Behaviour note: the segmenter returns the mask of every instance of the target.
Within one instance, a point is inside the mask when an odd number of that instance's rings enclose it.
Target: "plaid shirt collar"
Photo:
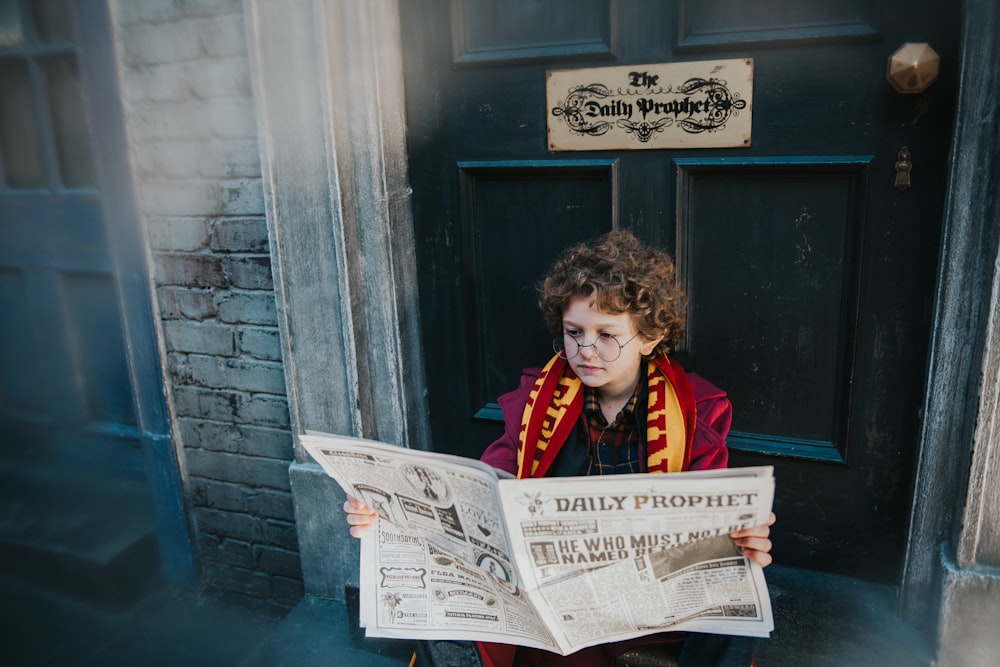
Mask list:
[[[594,475],[644,472],[646,468],[635,417],[636,408],[643,389],[643,383],[639,382],[629,400],[616,417],[615,421],[609,425],[602,412],[594,388],[586,388],[584,398],[584,412],[587,424],[588,450],[586,470],[585,474]]]
[[[607,421],[602,411],[597,397],[596,390],[590,387],[586,387],[584,394],[584,412],[587,416],[589,421],[595,422],[601,426],[607,425]],[[642,389],[642,384],[638,382],[630,399],[621,410],[617,416],[614,424],[621,424],[624,422],[628,426],[631,419],[631,426],[634,427],[634,418],[635,412]]]

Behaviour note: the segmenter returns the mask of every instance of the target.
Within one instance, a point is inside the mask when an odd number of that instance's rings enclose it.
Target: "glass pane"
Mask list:
[[[37,187],[47,185],[38,129],[26,62],[21,60],[0,62],[0,153],[3,157],[7,183],[10,187]]]
[[[41,42],[49,43],[58,42],[74,42],[72,21],[68,11],[66,0],[36,0],[33,4],[35,24],[38,38]]]
[[[24,39],[22,23],[17,0],[0,0],[0,49],[17,47],[23,44]]]
[[[89,130],[84,108],[79,76],[75,59],[69,56],[47,58],[42,62],[46,72],[54,135],[63,185],[70,187],[86,187],[96,185]]]

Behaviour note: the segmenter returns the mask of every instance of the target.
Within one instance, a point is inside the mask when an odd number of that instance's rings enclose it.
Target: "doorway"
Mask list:
[[[730,465],[774,465],[777,481],[775,548],[779,563],[898,584],[911,502],[957,75],[959,15],[953,8],[900,2],[733,3],[728,1],[634,2],[453,2],[401,2],[409,150],[432,442],[437,450],[475,456],[500,432],[495,397],[516,386],[521,367],[542,365],[550,355],[549,338],[535,304],[534,285],[562,247],[615,227],[627,228],[673,254],[690,301],[688,336],[678,355],[683,365],[728,390],[735,410]],[[546,70],[736,58],[754,59],[752,146],[732,149],[548,152],[546,138]],[[884,80],[886,58],[904,42],[927,42],[942,56],[940,77],[925,93],[899,94]],[[904,145],[913,157],[912,188],[895,188],[895,164]]]

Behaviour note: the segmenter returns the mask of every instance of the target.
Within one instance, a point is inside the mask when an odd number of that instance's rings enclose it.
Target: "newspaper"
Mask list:
[[[735,546],[729,532],[767,522],[775,490],[771,466],[655,475],[646,474],[518,480],[477,460],[403,448],[355,438],[308,433],[300,437],[303,446],[346,493],[359,499],[379,513],[378,527],[361,538],[360,622],[369,637],[478,640],[530,646],[565,655],[593,645],[667,631],[688,631],[765,637],[774,629],[770,600],[762,569]]]

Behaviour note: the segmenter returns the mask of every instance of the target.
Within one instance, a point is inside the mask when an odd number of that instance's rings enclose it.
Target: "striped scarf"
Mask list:
[[[530,394],[522,416],[517,454],[518,478],[544,476],[574,428],[583,410],[583,384],[566,360],[556,354],[543,369]],[[695,424],[695,404],[692,391],[682,367],[659,354],[647,364],[648,405],[646,426],[647,462],[649,472],[675,472],[685,470],[689,467]]]

